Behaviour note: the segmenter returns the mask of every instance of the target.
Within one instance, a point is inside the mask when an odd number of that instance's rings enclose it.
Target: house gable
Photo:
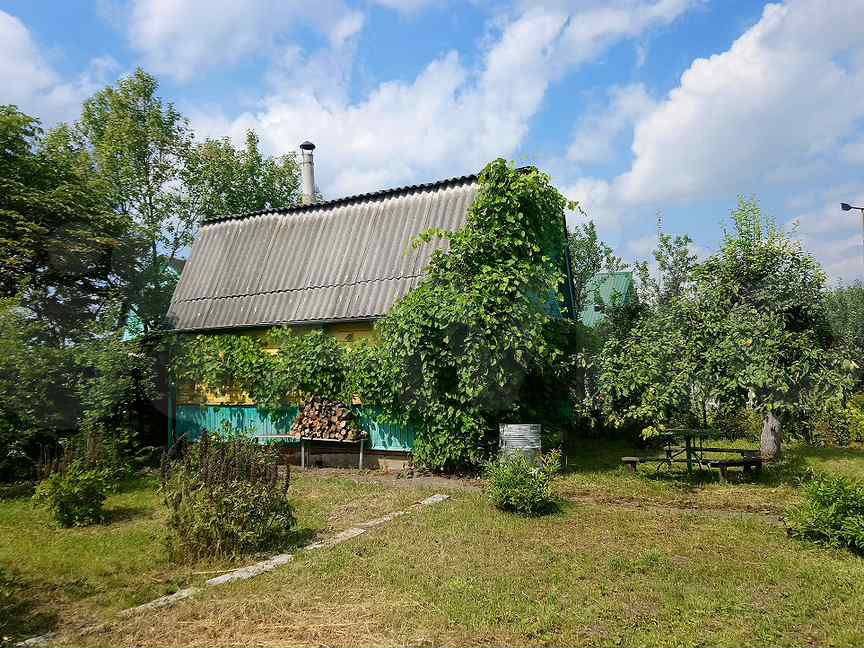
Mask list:
[[[584,307],[580,315],[580,320],[585,326],[593,327],[600,323],[605,317],[602,309],[603,305],[610,304],[614,300],[621,300],[621,304],[631,304],[635,298],[635,287],[632,272],[604,272],[597,274],[590,280],[586,289],[586,298]],[[599,292],[600,302],[594,299]]]

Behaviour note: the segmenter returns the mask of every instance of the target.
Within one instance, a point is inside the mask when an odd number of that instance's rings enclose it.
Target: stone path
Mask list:
[[[295,555],[286,553],[273,556],[268,559],[229,572],[206,581],[202,587],[188,587],[138,606],[126,609],[118,613],[120,617],[127,618],[156,609],[168,607],[180,601],[191,597],[207,588],[237,581],[247,580],[280,567],[292,561]],[[381,526],[416,509],[431,506],[449,499],[448,495],[436,494],[416,503],[407,509],[396,511],[381,517],[360,523],[322,541],[311,544],[297,550],[306,552],[331,547],[365,534],[368,530]],[[19,642],[15,646],[45,646],[63,638],[68,638],[75,635],[69,632],[62,634],[52,632]],[[92,632],[108,625],[104,623],[94,626],[88,626],[76,629],[75,634]]]

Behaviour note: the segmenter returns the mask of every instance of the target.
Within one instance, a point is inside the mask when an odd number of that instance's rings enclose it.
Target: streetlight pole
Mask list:
[[[862,217],[862,244],[864,244],[864,207],[856,206],[851,205],[847,203],[841,203],[840,207],[844,211],[849,211],[855,209],[860,210]],[[864,251],[861,252],[864,254]],[[864,248],[861,249],[864,250]]]

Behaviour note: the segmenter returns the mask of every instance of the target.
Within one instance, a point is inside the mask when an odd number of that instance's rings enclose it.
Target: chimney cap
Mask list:
[[[300,149],[305,150],[311,151],[315,149],[315,145],[311,142],[307,140],[300,144]]]

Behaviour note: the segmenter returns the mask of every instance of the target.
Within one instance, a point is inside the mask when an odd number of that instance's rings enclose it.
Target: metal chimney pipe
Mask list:
[[[308,141],[304,141],[300,146],[302,158],[301,168],[302,174],[302,204],[309,205],[315,203],[315,190],[314,167],[313,152],[315,148],[314,144]]]

